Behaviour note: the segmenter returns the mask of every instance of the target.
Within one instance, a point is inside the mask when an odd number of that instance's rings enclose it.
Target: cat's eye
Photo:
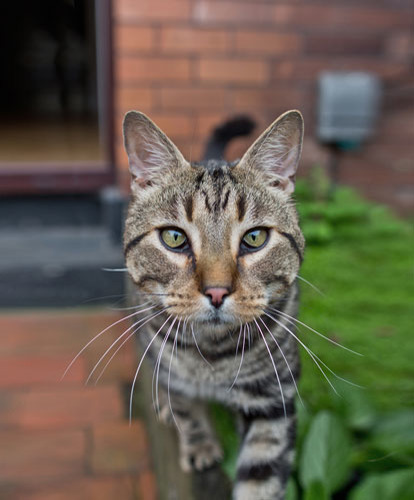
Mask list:
[[[184,232],[178,229],[174,228],[169,228],[167,229],[163,229],[160,234],[161,239],[164,244],[170,249],[177,250],[181,250],[188,246],[188,239]]]
[[[245,252],[251,251],[255,251],[263,247],[267,241],[269,233],[267,229],[263,228],[256,228],[247,232],[243,237],[241,243],[241,249]]]

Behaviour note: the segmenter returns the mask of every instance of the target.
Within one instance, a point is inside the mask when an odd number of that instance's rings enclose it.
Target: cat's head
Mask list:
[[[223,161],[211,160],[204,164],[190,164],[161,130],[144,114],[133,111],[126,114],[124,122],[125,147],[128,154],[132,181],[132,196],[125,228],[125,253],[128,270],[138,289],[154,301],[168,307],[171,314],[208,326],[217,331],[251,321],[259,317],[267,306],[281,298],[296,278],[304,251],[304,239],[299,227],[297,214],[290,196],[294,189],[296,171],[301,152],[303,135],[303,120],[299,111],[289,111],[278,118],[251,146],[240,161],[230,164]]]

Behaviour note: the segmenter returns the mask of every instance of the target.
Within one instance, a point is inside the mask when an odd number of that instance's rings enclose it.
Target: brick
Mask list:
[[[167,52],[203,53],[208,52],[214,52],[218,53],[230,50],[231,38],[228,30],[208,29],[198,28],[198,29],[182,27],[164,27],[161,32],[161,41],[160,43],[162,51]]]
[[[397,78],[404,73],[406,69],[405,64],[382,61],[374,58],[370,59],[369,58],[331,58],[330,59],[312,58],[294,61],[288,60],[274,63],[273,68],[273,79],[277,81],[281,80],[310,81],[315,80],[321,72],[326,70],[345,71],[365,71],[372,72],[385,79],[392,79]]]
[[[330,5],[323,4],[317,5],[306,5],[278,4],[273,7],[273,18],[277,25],[296,26],[315,26],[320,27],[325,26],[329,26],[331,30],[337,28],[342,28],[346,30],[350,27],[354,30],[358,29],[364,32],[367,30],[378,31],[399,27],[408,27],[412,22],[406,11],[402,10],[393,10],[379,7],[371,8],[352,6]]]
[[[175,142],[177,146],[187,160],[191,162],[196,162],[202,160],[205,149],[206,143],[205,139],[192,138],[187,139],[180,139]]]
[[[165,109],[189,110],[200,109],[221,109],[230,107],[231,92],[223,88],[196,88],[198,87],[175,88],[169,87],[171,88],[162,88],[160,91],[160,99],[161,107]]]
[[[249,30],[250,31],[238,31],[235,35],[235,47],[237,51],[244,53],[251,53],[275,55],[284,54],[297,54],[302,50],[303,42],[302,37],[295,33],[280,33]]]
[[[413,55],[414,40],[414,36],[412,32],[408,31],[401,31],[403,32],[394,33],[387,37],[385,43],[385,48],[384,50],[386,55],[398,61],[404,61],[409,62]]]
[[[36,369],[37,373],[31,377],[32,384],[39,384],[39,378],[47,379],[49,372],[50,376],[49,385],[59,381],[66,367],[73,357],[94,337],[122,317],[117,313],[102,311],[99,315],[88,313],[78,314],[49,312],[45,314],[22,314],[18,317],[12,316],[3,316],[0,320],[0,325],[3,329],[2,342],[0,349],[1,355],[17,358],[23,357],[36,359],[40,358],[45,360],[44,373]],[[63,384],[84,378],[85,372],[89,373],[100,356],[113,341],[130,325],[129,320],[114,325],[93,342],[71,368],[64,379]],[[136,360],[133,339],[120,351],[112,361],[102,379],[104,383],[115,380],[130,380],[133,373]],[[19,377],[17,369],[27,374],[27,367],[17,368],[14,373],[4,376],[4,383],[19,385]],[[57,356],[60,362],[52,361]],[[12,381],[6,377],[15,377]],[[53,374],[49,370],[56,370]]]
[[[118,111],[122,111],[123,115],[128,110],[134,109],[141,110],[141,109],[150,110],[154,104],[154,93],[152,89],[148,87],[124,87],[118,86],[116,89],[115,102],[115,106]]]
[[[165,113],[155,112],[151,113],[150,117],[170,138],[175,137],[187,137],[191,136],[194,130],[194,121],[189,115],[185,115],[176,113]]]
[[[340,180],[344,182],[352,185],[382,188],[394,186],[412,186],[414,183],[414,169],[409,170],[412,164],[411,158],[407,158],[406,169],[400,167],[394,163],[392,168],[389,167],[390,163],[385,160],[379,161],[380,155],[376,158],[372,159],[365,154],[356,154],[348,154],[340,163],[339,171],[340,173]]]
[[[28,429],[52,429],[63,428],[67,429],[93,423],[120,419],[123,415],[122,402],[119,390],[114,386],[79,388],[62,387],[61,389],[32,390],[23,392],[1,393],[0,400],[2,411],[0,415],[0,427],[14,427]]]
[[[120,176],[122,176],[123,181],[126,181],[126,184],[122,184],[125,186],[129,186],[130,180],[129,167],[128,158],[123,145],[121,141],[120,141],[115,144],[115,161],[117,166],[118,174],[118,182],[122,181],[121,180]]]
[[[0,344],[0,356],[44,355],[76,353],[81,346],[106,327],[122,317],[120,313],[100,310],[99,315],[94,311],[73,312],[69,313],[53,310],[39,312],[3,314],[0,318],[0,330],[2,334],[2,340]]]
[[[240,138],[236,138],[230,142],[229,146],[226,149],[225,153],[225,157],[227,161],[234,161],[241,158],[250,146],[254,139],[250,138],[242,137]]]
[[[118,82],[154,81],[158,80],[169,81],[187,81],[190,77],[190,60],[186,58],[158,57],[134,57],[121,55],[117,58],[116,71],[116,78]]]
[[[114,4],[114,10],[115,18],[130,23],[136,21],[140,22],[147,21],[180,20],[184,21],[189,19],[191,14],[191,0],[117,0]]]
[[[280,107],[281,106],[286,109],[300,107],[303,99],[303,94],[299,89],[292,86],[288,87],[273,86],[275,87],[268,89],[237,89],[233,92],[234,100],[234,105],[236,109],[241,110],[245,109],[248,110],[266,110]]]
[[[273,6],[268,3],[250,1],[242,2],[235,0],[231,1],[225,0],[216,1],[206,0],[202,0],[195,3],[193,14],[193,19],[201,24],[225,23],[235,25],[239,25],[244,22],[250,26],[253,24],[268,24],[272,22],[273,10]]]
[[[139,26],[120,24],[115,24],[114,35],[114,41],[115,49],[120,52],[130,52],[147,51],[154,48],[155,36],[155,31],[153,28],[146,26]]]
[[[231,116],[231,112],[224,112],[216,111],[218,112],[210,113],[204,112],[198,114],[196,118],[195,132],[197,137],[203,138],[207,140],[214,129],[218,126],[224,123]]]
[[[201,81],[240,84],[252,83],[253,84],[263,84],[267,82],[269,75],[269,69],[265,61],[248,59],[218,59],[207,58],[199,60],[198,71],[198,76]]]
[[[147,437],[142,423],[138,421],[134,421],[130,427],[128,423],[118,423],[95,425],[92,432],[93,445],[90,460],[90,467],[94,474],[107,474],[132,472],[136,472],[145,469],[148,464],[148,455],[149,451]]]
[[[136,352],[134,346],[134,339],[132,338],[117,352],[113,359],[110,359],[117,349],[127,337],[128,333],[107,355],[102,361],[94,372],[93,378],[91,380],[93,384],[100,376],[99,385],[114,382],[124,381],[127,382],[131,381],[135,372],[137,360]],[[87,350],[84,355],[86,359],[87,375],[94,369],[95,365],[103,354],[122,332],[121,330],[118,334],[112,334],[108,339],[104,346],[100,347],[99,349]],[[104,371],[102,378],[100,374]],[[123,330],[127,329],[127,324]],[[106,366],[108,361],[110,365]]]
[[[59,432],[48,430],[48,432],[24,432],[20,431],[0,431],[0,483],[16,483],[22,486],[23,480],[38,483],[52,479],[65,478],[71,475],[84,473],[84,456],[86,448],[85,436],[83,431],[76,430],[72,431],[63,430]]]
[[[383,42],[382,36],[376,36],[352,34],[330,33],[332,34],[309,34],[306,38],[306,53],[313,55],[353,55],[357,56],[378,55],[382,52]]]
[[[414,209],[414,189],[410,186],[404,186],[392,187],[386,186],[380,187],[367,184],[363,186],[355,186],[366,198],[391,206],[396,213],[406,217],[411,217]]]
[[[63,372],[65,368],[70,362],[72,358],[68,356],[56,356],[52,357],[38,356],[21,356],[17,357],[0,358],[0,388],[7,388],[23,386],[29,387],[47,384],[50,385],[58,384]],[[84,381],[85,377],[85,364],[82,358],[68,374],[63,383],[65,384]]]
[[[335,69],[335,62],[329,59],[309,59],[297,60],[288,60],[277,62],[273,65],[273,79],[277,81],[284,80],[291,80],[300,81],[315,80],[322,71]]]
[[[61,481],[54,486],[38,488],[33,492],[29,490],[13,496],[13,500],[92,500],[96,499],[103,500],[113,500],[115,497],[123,500],[135,500],[136,498],[133,479],[128,476],[122,476],[114,478],[101,477],[97,478],[74,478],[69,482],[65,481]]]
[[[139,496],[140,500],[157,500],[158,496],[157,495],[156,483],[154,473],[148,470],[140,474],[138,479],[139,487]]]

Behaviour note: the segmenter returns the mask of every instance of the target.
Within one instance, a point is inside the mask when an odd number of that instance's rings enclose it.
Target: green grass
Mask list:
[[[305,283],[301,284],[302,293],[300,319],[322,333],[363,355],[359,357],[338,348],[301,327],[301,339],[339,375],[364,387],[367,396],[377,408],[385,410],[412,406],[414,391],[414,339],[412,334],[414,285],[414,239],[410,223],[396,220],[385,208],[362,201],[350,189],[340,188],[332,199],[319,202],[319,214],[314,210],[309,214],[309,202],[298,203],[303,222],[303,228],[308,241],[305,261],[300,274],[319,288],[325,295],[320,295]],[[306,353],[302,352],[303,369],[300,387],[306,400],[315,409],[330,406],[332,401],[326,382]],[[321,240],[315,230],[317,224],[329,227],[329,238]],[[302,186],[302,194],[307,192]]]

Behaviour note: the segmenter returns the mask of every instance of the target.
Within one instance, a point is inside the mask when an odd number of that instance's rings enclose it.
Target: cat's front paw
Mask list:
[[[188,472],[192,470],[202,471],[211,467],[221,461],[223,457],[223,452],[218,442],[212,437],[206,437],[202,441],[192,444],[190,443],[182,444],[180,451],[180,464],[183,471]]]

